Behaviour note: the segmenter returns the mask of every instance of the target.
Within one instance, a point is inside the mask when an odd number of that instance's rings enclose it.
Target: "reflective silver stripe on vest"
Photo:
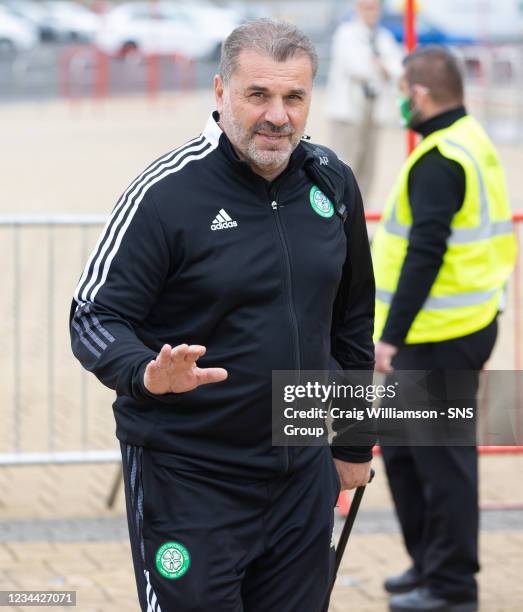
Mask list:
[[[403,225],[397,222],[396,217],[397,199],[392,208],[390,217],[384,221],[384,228],[387,233],[398,236],[405,239],[408,239],[411,227],[410,225]]]
[[[440,310],[454,308],[480,305],[487,302],[496,295],[499,289],[494,290],[471,292],[450,296],[429,296],[423,305],[423,310]],[[381,289],[376,289],[376,298],[388,305],[391,304],[394,292]]]
[[[451,234],[448,240],[448,245],[457,244],[464,244],[477,241],[489,239],[501,235],[509,235],[513,233],[513,225],[512,220],[505,220],[492,222],[489,216],[488,197],[482,173],[476,160],[470,152],[460,144],[448,139],[444,139],[446,143],[460,149],[472,162],[477,172],[479,183],[480,211],[480,223],[479,227],[471,228],[451,228]],[[387,233],[407,239],[409,235],[411,226],[400,224],[396,219],[398,200],[396,200],[392,208],[390,217],[384,221],[384,227]]]
[[[460,144],[449,139],[445,139],[446,143],[461,150],[470,160],[474,166],[478,176],[479,184],[480,206],[480,226],[476,228],[453,228],[449,240],[449,244],[460,244],[487,239],[500,235],[511,234],[513,230],[512,220],[496,221],[491,221],[489,215],[488,198],[483,176],[480,168],[474,156],[464,147]]]
[[[490,222],[477,228],[453,228],[447,244],[461,244],[488,239],[502,235],[510,235],[513,231],[513,226],[512,221],[508,220],[503,221]]]

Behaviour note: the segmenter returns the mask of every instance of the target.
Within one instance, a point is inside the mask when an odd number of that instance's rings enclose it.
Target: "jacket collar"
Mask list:
[[[202,133],[203,136],[215,146],[218,146],[220,138],[223,133],[217,121],[218,121],[219,116],[215,110],[209,117]]]
[[[424,137],[424,138],[436,131],[447,128],[458,120],[467,115],[466,110],[464,106],[460,106],[434,116],[415,127],[415,131]]]

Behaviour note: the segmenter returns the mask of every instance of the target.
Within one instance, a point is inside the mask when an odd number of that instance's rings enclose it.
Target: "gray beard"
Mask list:
[[[236,121],[231,110],[229,101],[225,98],[224,103],[224,116],[221,120],[226,126],[229,133],[228,136],[234,146],[251,162],[261,169],[269,171],[277,169],[287,164],[292,153],[298,145],[302,135],[295,133],[290,136],[288,147],[284,150],[280,149],[275,150],[265,149],[259,150],[256,144],[254,133],[243,129]]]
[[[293,151],[297,145],[291,142],[286,150],[278,149],[280,150],[259,150],[256,145],[254,138],[251,138],[248,143],[246,151],[242,151],[250,161],[251,161],[258,167],[268,170],[273,170],[287,164]]]

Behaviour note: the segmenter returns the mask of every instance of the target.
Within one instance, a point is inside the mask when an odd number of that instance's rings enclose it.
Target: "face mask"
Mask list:
[[[401,94],[398,98],[398,105],[402,119],[402,126],[406,128],[410,127],[413,117],[413,112],[411,106],[411,101],[410,97]]]

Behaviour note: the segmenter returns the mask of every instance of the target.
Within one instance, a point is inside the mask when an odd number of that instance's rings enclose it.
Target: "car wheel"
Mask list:
[[[124,59],[130,57],[138,51],[138,45],[133,41],[126,41],[121,47],[118,53],[118,57]]]

